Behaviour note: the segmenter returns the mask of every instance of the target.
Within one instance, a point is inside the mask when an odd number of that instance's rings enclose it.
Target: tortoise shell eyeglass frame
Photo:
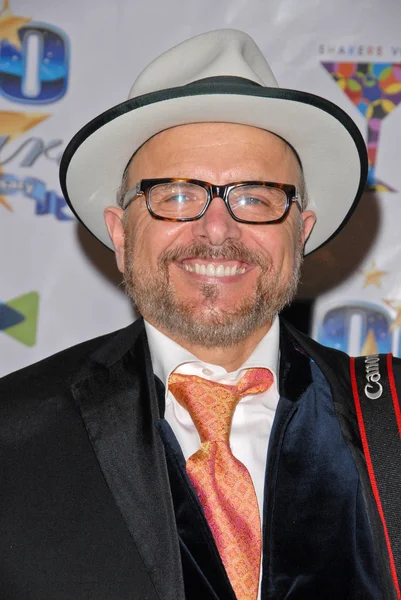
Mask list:
[[[127,191],[123,197],[121,205],[124,210],[128,207],[133,200],[140,196],[145,196],[147,209],[153,218],[160,220],[171,222],[182,222],[199,220],[203,216],[215,197],[221,198],[224,202],[231,217],[236,221],[241,223],[258,225],[280,223],[286,218],[293,202],[295,202],[302,213],[302,208],[301,201],[298,189],[293,184],[284,184],[275,182],[255,181],[244,181],[226,184],[227,185],[215,185],[211,183],[200,180],[185,178],[159,178],[157,179],[143,179],[137,182],[135,186]],[[283,191],[286,196],[286,204],[282,216],[274,220],[262,221],[251,221],[238,218],[233,212],[228,201],[230,190],[245,186],[257,186],[274,188]],[[158,215],[153,211],[149,201],[149,190],[156,185],[168,184],[169,183],[185,183],[198,185],[207,191],[207,199],[205,205],[198,215],[192,217],[167,217]]]

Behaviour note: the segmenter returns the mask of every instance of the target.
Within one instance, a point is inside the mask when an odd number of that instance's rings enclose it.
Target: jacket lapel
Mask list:
[[[269,588],[271,573],[272,522],[275,499],[275,491],[279,474],[279,467],[280,453],[287,428],[297,408],[297,401],[312,383],[312,377],[309,358],[288,332],[285,326],[281,320],[280,337],[279,401],[270,436],[265,476],[263,519],[263,545],[264,549],[263,558],[262,599],[269,597]]]
[[[159,417],[159,410],[150,356],[142,319],[117,334],[93,355],[91,365],[70,388],[79,408],[100,467],[130,533],[145,564],[159,597],[168,600],[184,600],[184,591],[179,548],[172,502],[163,446],[154,424]]]

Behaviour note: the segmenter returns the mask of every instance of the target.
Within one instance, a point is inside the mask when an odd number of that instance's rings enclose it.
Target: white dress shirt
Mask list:
[[[250,473],[256,492],[261,519],[263,515],[263,499],[267,449],[272,425],[279,397],[278,389],[279,347],[279,321],[277,317],[268,332],[260,342],[246,362],[236,372],[228,373],[223,367],[203,362],[147,322],[145,324],[154,372],[166,387],[166,402],[165,417],[172,429],[180,445],[186,460],[199,449],[200,441],[198,433],[189,413],[175,399],[167,386],[169,376],[172,372],[195,375],[212,381],[233,385],[241,378],[245,370],[254,367],[268,368],[273,374],[274,382],[266,392],[254,395],[244,396],[237,405],[233,418],[230,439],[230,444],[233,455],[244,464]]]

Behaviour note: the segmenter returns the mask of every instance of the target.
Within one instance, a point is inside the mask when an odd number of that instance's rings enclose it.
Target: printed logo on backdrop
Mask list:
[[[3,0],[3,6],[0,12],[0,96],[13,103],[37,106],[48,105],[61,99],[67,91],[69,70],[69,43],[67,35],[59,27],[12,14],[8,0]],[[38,215],[52,215],[59,221],[72,220],[71,215],[63,197],[47,186],[46,182],[31,175],[19,176],[13,172],[14,167],[30,169],[35,166],[37,159],[43,158],[58,167],[62,153],[63,140],[59,139],[45,140],[38,136],[26,136],[27,132],[51,116],[49,113],[9,111],[3,110],[0,114],[0,206],[12,212],[15,196],[31,201],[34,213]]]
[[[39,296],[37,292],[31,292],[4,302],[0,301],[0,331],[27,346],[31,347],[36,344],[36,338],[39,302]]]
[[[328,57],[332,55],[335,60],[327,60],[321,61],[323,66],[335,82],[351,101],[367,121],[367,143],[369,163],[368,181],[366,191],[392,192],[397,191],[387,182],[380,181],[376,173],[376,161],[381,140],[380,136],[383,120],[396,109],[401,102],[401,47],[393,46],[388,49],[386,54],[395,57],[398,62],[385,62],[379,58],[384,54],[383,46],[363,46],[327,45],[321,44],[318,52]]]
[[[369,164],[368,178],[366,192],[401,192],[394,183],[399,177],[399,172],[394,173],[394,181],[388,175],[385,182],[377,171],[377,160],[380,148],[386,146],[398,152],[398,139],[396,130],[387,129],[385,137],[381,135],[383,122],[398,108],[401,102],[401,45],[374,45],[331,43],[326,43],[319,46],[318,51],[320,62],[332,80],[343,92],[366,121],[366,140]],[[387,296],[393,293],[385,291],[395,287],[388,282],[396,280],[397,274],[389,274],[373,262],[368,267],[353,276],[354,283],[361,282],[360,292],[353,292],[352,298],[344,302],[324,300],[322,308],[316,310],[318,315],[315,326],[315,336],[322,344],[342,350],[353,356],[392,352],[395,356],[401,356],[401,299]],[[371,287],[366,293],[363,289]]]
[[[360,300],[350,301],[343,305],[338,305],[328,309],[320,320],[317,332],[317,340],[324,345],[338,349],[353,356],[362,355],[372,355],[391,352],[396,356],[401,357],[401,300],[382,298],[380,304]],[[379,269],[374,260],[368,269],[361,270],[360,274],[364,276],[363,288],[370,286],[381,288],[382,281],[389,273]]]

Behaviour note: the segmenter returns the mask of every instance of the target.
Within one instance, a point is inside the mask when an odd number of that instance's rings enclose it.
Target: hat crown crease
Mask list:
[[[260,50],[252,39],[243,32],[232,30],[218,30],[185,41],[172,48],[157,58],[140,73],[130,90],[129,99],[144,94],[174,87],[184,86],[199,80],[219,76],[231,76],[244,78],[266,87],[278,87],[277,82],[268,64]]]

